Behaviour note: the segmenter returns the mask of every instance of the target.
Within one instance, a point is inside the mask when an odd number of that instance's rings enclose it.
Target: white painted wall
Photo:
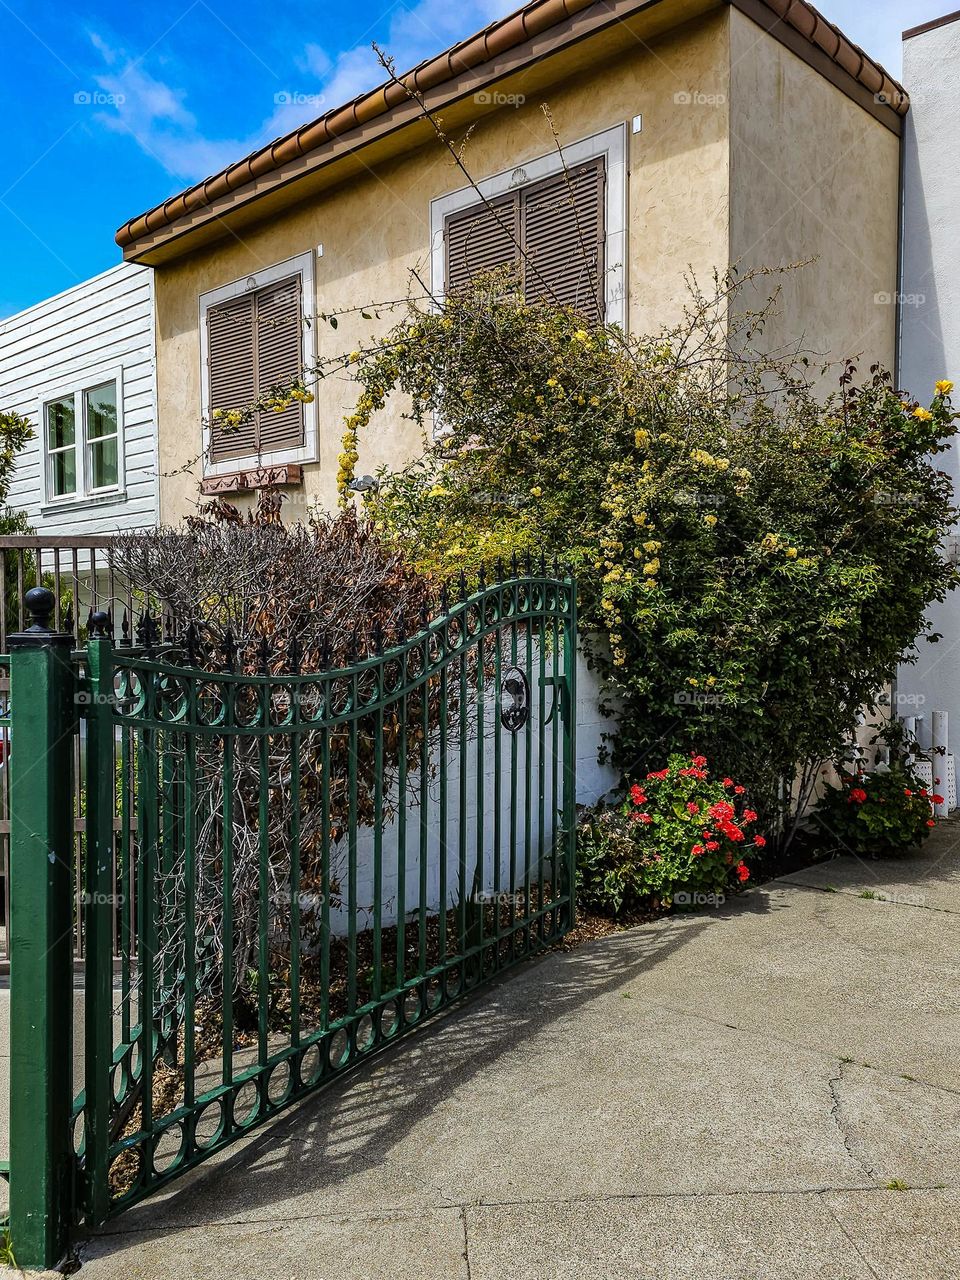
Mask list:
[[[899,385],[925,404],[932,397],[935,380],[948,377],[960,388],[960,165],[956,164],[960,124],[960,19],[904,40],[903,81],[911,97],[904,141],[903,214],[904,218]],[[950,715],[951,749],[960,748],[960,599],[956,594],[929,610],[931,630],[944,636],[937,644],[918,643],[919,663],[901,668],[897,688],[899,714],[923,716],[917,728],[922,746],[930,746],[932,710],[947,710]],[[960,444],[954,439],[950,451],[937,457],[937,465],[950,474],[956,488],[960,479]]]
[[[466,807],[460,809],[460,737],[447,751],[447,822],[445,839],[439,818],[439,755],[434,751],[428,788],[426,862],[427,902],[430,915],[439,912],[441,863],[446,862],[448,909],[458,902],[461,826],[466,836],[467,890],[472,887],[479,849],[483,849],[483,891],[510,890],[510,830],[515,823],[519,888],[523,883],[525,847],[529,839],[532,858],[532,882],[536,882],[540,843],[539,767],[539,700],[534,681],[530,724],[531,758],[531,803],[528,810],[524,782],[527,735],[523,729],[515,737],[500,728],[500,877],[494,878],[496,770],[494,704],[490,689],[485,702],[482,792],[479,787],[476,719],[470,724],[466,774]],[[593,804],[618,784],[618,773],[598,760],[603,736],[615,727],[597,711],[600,694],[599,680],[580,655],[577,665],[576,740],[576,799],[579,804]],[[411,774],[406,802],[405,914],[419,905],[420,775]],[[384,927],[396,923],[398,906],[398,825],[396,819],[384,826],[382,837],[382,884],[379,896]],[[373,926],[373,905],[378,896],[374,879],[374,832],[368,827],[357,833],[357,895],[361,928]],[[544,787],[543,848],[548,859],[558,816],[553,809],[553,725],[544,723]],[[331,865],[346,902],[348,854],[345,840],[333,849]],[[345,909],[331,912],[331,929],[336,935],[347,933],[348,919]],[[511,740],[516,742],[518,788],[511,794]],[[483,837],[478,839],[478,799],[483,796]],[[545,695],[545,721],[550,717],[552,691]],[[557,795],[562,797],[562,773],[557,767]],[[535,649],[532,673],[538,670],[538,655]],[[303,903],[307,922],[311,903]],[[562,746],[558,735],[558,764]]]
[[[34,425],[36,437],[20,457],[9,499],[12,507],[25,511],[37,534],[101,534],[153,525],[157,519],[157,450],[153,282],[151,268],[124,263],[0,322],[0,408],[25,413]],[[113,377],[119,370],[124,485],[120,493],[51,504],[44,490],[42,443],[42,405],[45,400],[70,389],[89,387]]]

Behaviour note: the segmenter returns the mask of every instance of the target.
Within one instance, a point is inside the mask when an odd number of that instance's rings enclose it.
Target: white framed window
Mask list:
[[[524,244],[522,267],[525,292],[535,297],[550,293],[582,306],[585,281],[570,273],[574,265],[584,278],[593,263],[601,279],[588,287],[598,290],[604,321],[626,328],[627,196],[626,123],[621,124],[531,160],[433,200],[430,207],[432,292],[441,299],[447,291],[450,275],[459,284],[460,277],[474,273],[462,256],[472,252],[479,268],[508,262],[518,257],[517,243]],[[581,262],[584,238],[592,237],[590,263]],[[461,256],[452,268],[450,259],[453,247]]]
[[[295,402],[282,412],[262,411],[234,431],[217,425],[213,412],[246,407],[277,384],[285,384],[316,364],[315,292],[313,254],[308,252],[283,261],[199,296],[199,318],[204,475],[213,477],[248,468],[317,460],[317,404]]]
[[[123,467],[122,370],[93,372],[78,386],[53,388],[45,392],[41,399],[38,416],[42,431],[46,503],[53,505],[96,499],[113,499],[122,494],[124,482]]]

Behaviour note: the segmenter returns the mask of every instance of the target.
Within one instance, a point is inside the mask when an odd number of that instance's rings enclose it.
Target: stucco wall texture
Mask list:
[[[763,299],[779,284],[777,311],[762,335],[768,349],[802,346],[832,361],[863,356],[863,370],[876,360],[892,371],[895,351],[900,139],[802,60],[774,40],[760,36],[757,27],[736,9],[730,9],[731,104],[730,109],[730,255],[744,267],[785,267],[805,261],[806,265],[761,282]],[[839,369],[833,368],[822,378],[822,390],[836,388]]]
[[[713,270],[741,258],[749,265],[779,266],[819,254],[819,261],[784,278],[776,341],[798,341],[837,358],[861,350],[888,364],[893,358],[894,307],[874,299],[896,288],[898,140],[886,128],[738,12],[726,6],[622,54],[591,55],[589,39],[578,46],[580,70],[544,85],[547,63],[536,65],[526,101],[479,117],[464,158],[477,181],[550,152],[557,144],[540,104],[548,103],[560,142],[567,144],[628,121],[628,322],[632,332],[654,331],[679,320],[686,297],[684,274],[691,270],[706,285]],[[161,519],[172,522],[194,508],[201,466],[182,470],[202,450],[198,297],[202,293],[323,243],[323,256],[316,259],[316,311],[329,313],[406,297],[414,268],[429,278],[430,200],[465,185],[444,145],[435,140],[358,176],[156,270]],[[303,492],[292,491],[287,509],[292,517],[313,501],[332,507],[342,424],[356,397],[356,384],[344,375],[323,380],[318,387],[318,462],[305,465]],[[422,449],[415,429],[394,410],[377,417],[361,444],[360,470],[407,461]],[[321,357],[358,348],[390,323],[391,311],[382,311],[379,325],[352,314],[341,317],[336,332],[321,322],[317,333]],[[524,94],[524,72],[506,84],[512,94]],[[642,131],[632,132],[629,121],[641,114]]]
[[[553,151],[556,144],[540,104],[548,103],[561,144],[573,142],[642,114],[642,133],[629,133],[629,327],[639,331],[678,319],[684,298],[682,276],[689,266],[703,279],[728,256],[728,53],[725,15],[720,13],[604,65],[599,89],[596,69],[481,118],[467,145],[465,162],[476,180]],[[198,298],[201,293],[323,243],[323,257],[316,260],[316,309],[325,313],[406,297],[412,268],[429,275],[430,200],[465,185],[447,150],[438,140],[262,225],[157,270],[158,379],[161,471],[168,473],[201,452]],[[319,462],[305,467],[304,498],[332,506],[342,423],[357,394],[353,380],[334,376],[318,386]],[[366,434],[359,466],[364,470],[405,461],[419,452],[421,441],[409,422],[385,411]],[[336,332],[320,322],[318,337],[321,356],[361,347],[378,327],[355,314],[341,317]],[[188,512],[196,502],[198,470],[163,479],[160,518],[169,522]],[[674,103],[674,94],[698,90],[721,98],[721,106],[701,107]],[[384,310],[379,327],[386,328],[392,313]]]

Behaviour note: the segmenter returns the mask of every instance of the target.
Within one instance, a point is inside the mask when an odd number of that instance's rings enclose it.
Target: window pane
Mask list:
[[[51,464],[53,487],[53,492],[56,497],[74,493],[76,489],[76,455],[74,449],[70,448],[51,455]]]
[[[84,392],[86,431],[88,440],[117,434],[117,406],[116,383],[112,381]]]
[[[117,439],[115,435],[111,439],[98,440],[91,443],[90,450],[91,472],[90,487],[96,489],[116,486],[118,482],[118,466]]]
[[[48,448],[51,450],[75,445],[75,409],[74,400],[71,396],[47,403],[45,407],[48,439]]]

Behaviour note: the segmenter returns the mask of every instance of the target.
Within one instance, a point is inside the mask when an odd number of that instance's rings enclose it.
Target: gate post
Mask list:
[[[11,828],[10,839],[10,1231],[13,1250],[21,1267],[53,1267],[66,1251],[71,1215],[73,1150],[70,1129],[73,1088],[73,929],[72,906],[73,824],[73,749],[76,714],[71,634],[53,632],[48,626],[55,602],[52,591],[36,586],[24,598],[33,625],[9,638],[12,723],[10,763]]]
[[[577,582],[569,569],[565,575],[569,598],[569,606],[564,622],[564,673],[566,696],[566,714],[563,724],[563,765],[562,794],[566,864],[569,899],[569,929],[576,926],[576,867],[577,827],[576,804],[577,800],[576,757],[577,690],[576,685],[578,647]]]

